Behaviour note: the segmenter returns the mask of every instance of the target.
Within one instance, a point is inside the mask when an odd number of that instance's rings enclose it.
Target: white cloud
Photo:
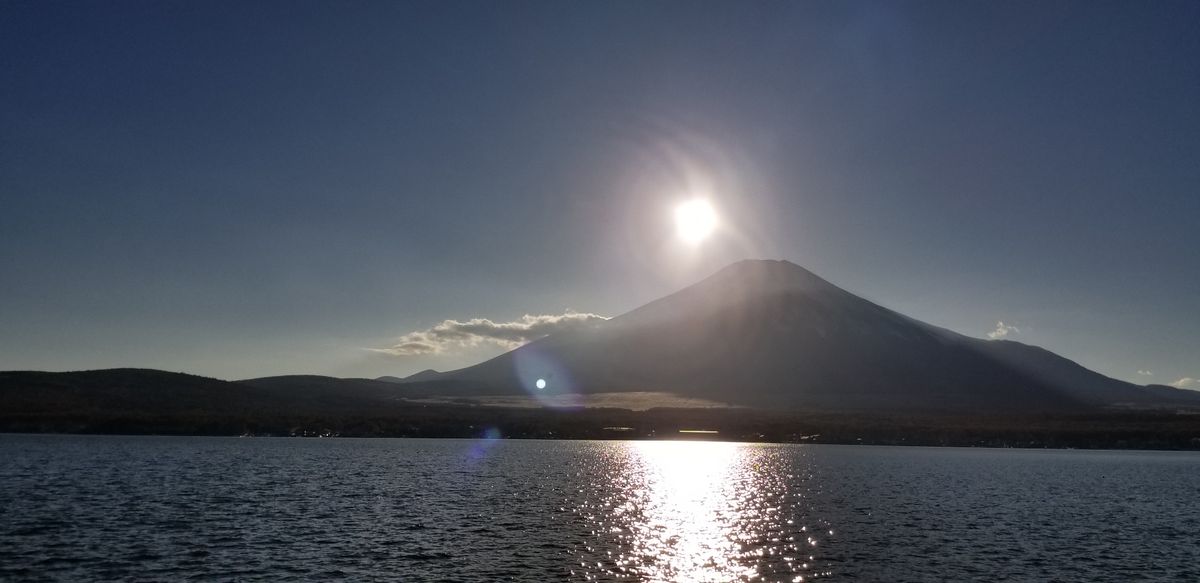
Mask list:
[[[1002,321],[998,321],[995,330],[987,333],[988,338],[993,339],[998,339],[1007,337],[1011,333],[1020,333],[1020,329],[1016,326],[1004,324]]]
[[[446,320],[428,329],[411,332],[399,337],[393,346],[369,350],[399,356],[442,354],[457,348],[475,347],[485,343],[495,344],[507,349],[512,349],[550,334],[585,327],[609,318],[595,314],[568,311],[560,315],[526,315],[513,322],[497,322],[484,318],[474,318],[466,321]]]
[[[1146,377],[1154,376],[1154,373],[1152,371],[1144,369],[1140,369],[1136,372],[1140,376],[1148,376]]]
[[[1189,377],[1183,377],[1173,382],[1169,383],[1172,387],[1187,389],[1200,389],[1200,379]]]

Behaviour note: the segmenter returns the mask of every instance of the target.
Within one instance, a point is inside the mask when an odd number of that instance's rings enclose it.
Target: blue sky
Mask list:
[[[136,365],[232,378],[295,373],[371,376],[464,366],[519,342],[521,331],[567,313],[617,315],[745,257],[787,258],[864,297],[925,321],[983,338],[1004,321],[1009,338],[1046,347],[1106,374],[1141,383],[1200,378],[1200,4],[1193,2],[766,2],[213,2],[5,2],[0,15],[0,369],[68,370]],[[701,190],[718,207],[722,229],[698,247],[685,247],[672,238],[671,207]],[[379,352],[449,320],[489,319],[482,332],[423,355]]]

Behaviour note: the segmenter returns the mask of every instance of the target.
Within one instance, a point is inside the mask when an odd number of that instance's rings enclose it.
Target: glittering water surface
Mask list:
[[[0,435],[0,580],[259,580],[550,581],[807,581],[815,579],[881,581],[1014,580],[1023,581],[1200,580],[1200,455],[1193,453],[1047,451],[764,445],[699,442],[601,442],[24,436]]]

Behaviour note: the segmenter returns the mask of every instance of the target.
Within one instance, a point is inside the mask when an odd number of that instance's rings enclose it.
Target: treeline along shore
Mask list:
[[[615,409],[570,410],[433,405],[415,405],[390,411],[329,414],[262,412],[240,414],[193,412],[162,413],[136,412],[107,412],[51,414],[0,414],[0,431],[27,433],[238,436],[579,439],[708,439],[754,442],[993,447],[1200,450],[1200,415],[1149,413],[1117,413],[1064,416],[883,416],[870,414],[783,412],[737,409],[654,409],[642,411]]]

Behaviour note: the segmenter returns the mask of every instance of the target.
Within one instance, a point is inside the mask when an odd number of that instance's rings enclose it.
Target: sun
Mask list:
[[[711,204],[707,201],[702,199],[695,199],[683,203],[675,208],[674,215],[677,234],[684,242],[694,245],[701,242],[710,236],[717,226],[717,215]]]

